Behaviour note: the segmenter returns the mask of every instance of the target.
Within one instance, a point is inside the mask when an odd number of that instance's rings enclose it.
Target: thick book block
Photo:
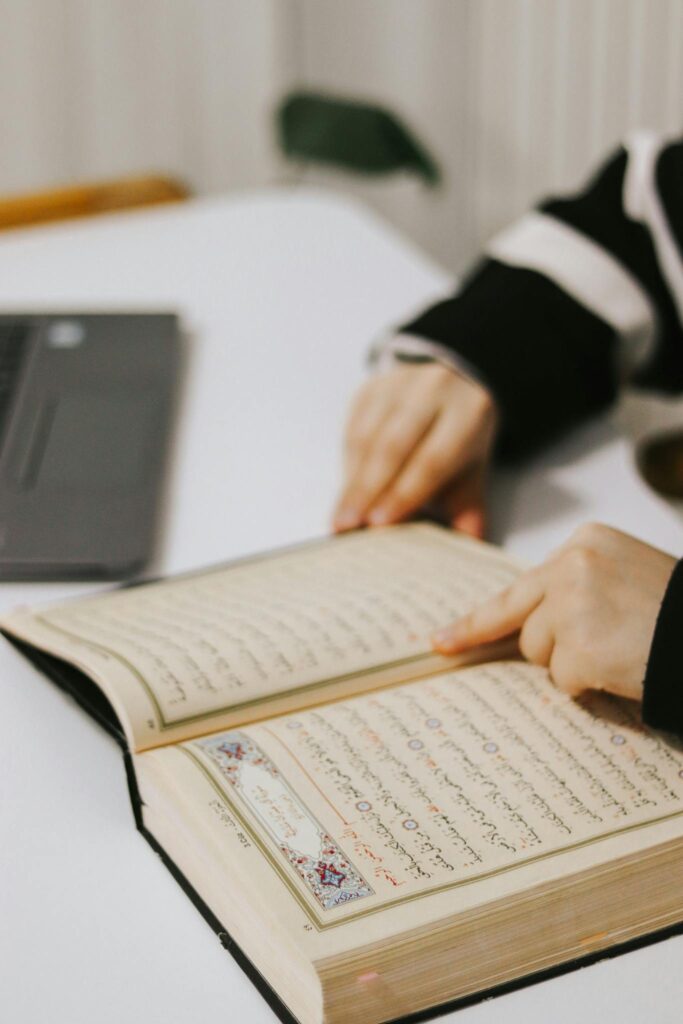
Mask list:
[[[136,825],[282,1020],[318,1024],[347,1021],[350,1004],[356,1019],[378,1024],[408,1016],[412,1021],[679,929],[683,917],[683,752],[679,743],[644,728],[634,705],[600,693],[574,701],[554,688],[545,671],[510,658],[510,651],[478,651],[469,666],[431,653],[430,632],[513,580],[520,568],[500,551],[423,523],[333,539],[214,569],[10,616],[1,625],[10,640],[102,724],[123,748]]]

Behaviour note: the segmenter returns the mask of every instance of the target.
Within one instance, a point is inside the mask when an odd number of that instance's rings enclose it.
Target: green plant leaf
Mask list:
[[[403,171],[413,172],[430,185],[435,185],[441,176],[433,158],[402,122],[390,112],[378,106],[335,98],[309,92],[296,92],[285,98],[277,111],[276,117],[280,146],[285,155],[293,160],[330,165],[365,174],[382,175]]]

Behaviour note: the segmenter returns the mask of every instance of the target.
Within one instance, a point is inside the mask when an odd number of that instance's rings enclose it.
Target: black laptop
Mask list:
[[[174,314],[63,314],[53,315],[0,315],[0,580],[122,578],[138,574],[152,555],[180,361],[179,324]]]

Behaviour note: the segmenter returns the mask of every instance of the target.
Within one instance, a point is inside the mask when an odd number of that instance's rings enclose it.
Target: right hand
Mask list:
[[[481,538],[484,533],[484,482],[495,436],[496,410],[492,396],[482,385],[451,369],[436,363],[398,366],[371,378],[357,395],[348,420],[345,442],[345,485],[334,514],[334,527],[337,533],[367,525],[384,525],[404,520],[432,503],[452,527]]]
[[[603,525],[585,524],[547,562],[521,575],[514,583],[433,637],[438,651],[449,656],[519,632],[520,652],[531,662],[548,668],[557,687],[574,696],[592,688],[637,700],[642,699],[646,668],[661,604],[677,559],[632,537]],[[672,686],[680,685],[672,672]]]

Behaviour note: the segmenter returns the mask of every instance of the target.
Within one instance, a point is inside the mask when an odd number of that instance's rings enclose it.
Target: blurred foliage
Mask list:
[[[324,164],[368,175],[382,175],[403,171],[416,174],[432,187],[440,181],[440,173],[435,161],[425,148],[396,116],[381,107],[355,101],[349,101],[310,92],[300,91],[285,97],[276,114],[279,143],[286,157],[300,162]]]

